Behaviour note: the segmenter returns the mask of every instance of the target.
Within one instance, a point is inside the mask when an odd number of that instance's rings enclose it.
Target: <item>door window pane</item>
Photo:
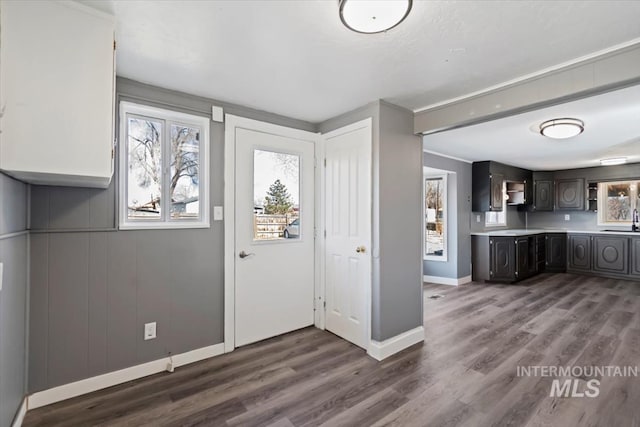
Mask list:
[[[177,219],[191,218],[198,219],[200,214],[199,210],[200,206],[199,165],[200,139],[200,130],[194,127],[171,124],[171,154],[170,165],[171,175],[169,185],[169,191],[171,203],[171,219]]]
[[[161,183],[162,179],[161,142],[162,122],[129,116],[127,121],[128,149],[127,210],[129,219],[161,219]]]
[[[255,149],[254,154],[254,194],[253,230],[254,240],[258,241],[292,239],[299,239],[301,232],[300,203],[300,156],[291,154],[274,152]]]
[[[445,191],[446,191],[444,178],[439,177],[437,178],[427,178],[425,181],[425,219],[426,228],[425,233],[425,256],[443,257],[445,254],[445,222],[446,218]]]

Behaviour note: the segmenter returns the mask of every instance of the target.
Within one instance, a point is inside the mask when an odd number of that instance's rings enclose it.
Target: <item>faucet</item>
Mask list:
[[[634,209],[632,216],[632,232],[640,231],[638,223],[640,222],[639,219],[638,209]]]

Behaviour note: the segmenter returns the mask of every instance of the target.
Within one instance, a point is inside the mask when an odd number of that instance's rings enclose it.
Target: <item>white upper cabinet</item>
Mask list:
[[[0,170],[16,178],[33,184],[95,187],[108,187],[113,174],[114,89],[115,85],[114,50],[114,17],[73,2],[49,1],[0,1],[0,108],[3,112],[0,121]]]

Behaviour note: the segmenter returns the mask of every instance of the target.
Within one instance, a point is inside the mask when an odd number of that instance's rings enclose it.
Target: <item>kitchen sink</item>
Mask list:
[[[607,229],[609,230],[604,230],[602,231],[609,232],[621,232],[636,233],[640,233],[640,230],[633,231],[631,230],[617,230]]]

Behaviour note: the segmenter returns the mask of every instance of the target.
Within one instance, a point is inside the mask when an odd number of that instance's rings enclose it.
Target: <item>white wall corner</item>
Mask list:
[[[390,338],[381,342],[372,340],[371,341],[367,354],[376,360],[381,361],[417,343],[424,341],[424,328],[420,326]]]
[[[110,387],[130,381],[165,371],[172,362],[174,367],[178,367],[220,355],[224,353],[224,342],[214,345],[179,354],[172,356],[173,361],[168,357],[163,358],[142,364],[71,383],[34,393],[26,398],[27,403],[25,407],[30,410]],[[14,422],[14,426],[20,426]]]
[[[456,286],[472,282],[472,276],[467,276],[459,278],[450,278],[435,276],[423,275],[423,282],[439,284],[447,285]]]
[[[11,425],[11,427],[21,427],[25,417],[27,410],[28,398],[25,396]]]

